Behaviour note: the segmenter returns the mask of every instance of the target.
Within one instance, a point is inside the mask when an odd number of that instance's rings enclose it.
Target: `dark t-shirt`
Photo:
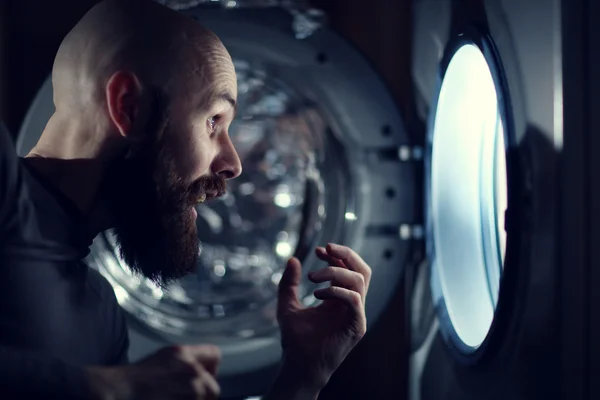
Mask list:
[[[7,132],[0,127],[0,399],[7,393],[23,398],[43,398],[78,399],[87,397],[88,385],[82,367],[122,364],[127,362],[128,338],[124,314],[117,302],[112,287],[97,271],[88,267],[82,260],[88,253],[92,238],[86,233],[84,216],[70,199],[54,188],[17,156],[12,142]]]

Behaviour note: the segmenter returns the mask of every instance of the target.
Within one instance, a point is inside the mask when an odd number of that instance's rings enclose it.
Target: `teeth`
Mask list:
[[[206,195],[205,193],[203,194],[197,199],[197,203],[203,203],[206,199]]]

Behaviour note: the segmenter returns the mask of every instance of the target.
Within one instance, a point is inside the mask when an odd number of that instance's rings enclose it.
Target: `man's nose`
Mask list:
[[[242,165],[238,154],[234,147],[229,135],[222,135],[220,146],[220,151],[218,155],[214,160],[212,166],[212,172],[226,179],[233,179],[238,177],[242,171]]]

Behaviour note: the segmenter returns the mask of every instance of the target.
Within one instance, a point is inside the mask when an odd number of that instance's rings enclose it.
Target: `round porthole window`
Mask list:
[[[452,56],[443,75],[429,139],[430,151],[428,155],[428,249],[432,262],[433,290],[441,316],[442,330],[463,353],[471,353],[481,346],[488,334],[494,317],[505,256],[506,238],[504,227],[504,216],[507,205],[507,179],[505,133],[506,122],[497,83],[488,60],[478,46],[468,43],[458,48]]]

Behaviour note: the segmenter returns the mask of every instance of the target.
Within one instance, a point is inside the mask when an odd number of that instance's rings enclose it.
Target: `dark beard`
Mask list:
[[[124,159],[116,162],[107,182],[110,186],[112,195],[111,208],[115,218],[114,232],[121,256],[131,270],[148,278],[158,285],[164,287],[171,282],[195,271],[198,259],[199,245],[195,218],[191,211],[199,197],[209,191],[215,191],[221,194],[225,192],[226,186],[225,180],[219,176],[202,177],[189,185],[177,174],[175,164],[175,155],[169,145],[169,137],[178,133],[169,130],[168,112],[165,97],[155,90],[152,112],[141,142],[132,147]]]

